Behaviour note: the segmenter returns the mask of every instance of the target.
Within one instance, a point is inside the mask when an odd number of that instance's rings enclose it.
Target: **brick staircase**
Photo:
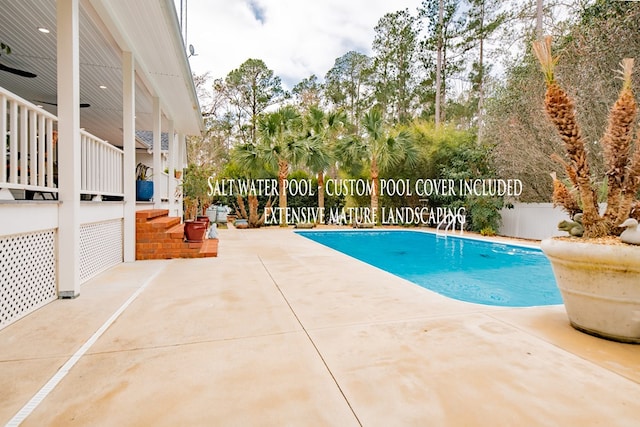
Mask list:
[[[206,239],[202,242],[185,242],[184,237],[184,224],[180,224],[180,218],[168,216],[168,210],[160,209],[151,209],[136,211],[136,260],[162,259],[216,257],[218,252],[218,239]]]

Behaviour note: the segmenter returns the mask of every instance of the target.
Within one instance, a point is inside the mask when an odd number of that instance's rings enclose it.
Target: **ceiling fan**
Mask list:
[[[9,67],[2,64],[0,64],[0,71],[3,71],[15,74],[19,76],[30,78],[34,78],[38,76],[37,75],[33,73],[26,71]]]
[[[38,100],[33,101],[33,102],[55,106],[57,107],[58,104],[56,103],[49,102]],[[90,107],[90,104],[86,103],[80,103],[80,108],[85,108]]]
[[[34,78],[38,76],[33,73],[23,70],[10,67],[0,64],[0,71],[4,71],[20,76],[30,78]],[[7,54],[11,54],[11,48],[4,43],[0,43],[0,52],[4,50]],[[1,52],[0,55],[1,57]]]

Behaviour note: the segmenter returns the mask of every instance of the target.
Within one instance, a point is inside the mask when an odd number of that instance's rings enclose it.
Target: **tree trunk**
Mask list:
[[[283,160],[279,160],[278,164],[279,168],[278,174],[279,196],[279,209],[280,207],[279,217],[280,227],[287,227],[286,217],[287,199],[287,190],[285,187],[285,182],[287,178],[288,174],[288,163]]]
[[[379,172],[376,159],[373,157],[371,164],[371,177],[373,186],[372,190],[371,199],[371,208],[372,222],[377,222],[378,214],[379,196]]]
[[[236,210],[236,214],[238,214],[240,218],[246,219],[248,220],[249,218],[247,214],[245,206],[243,197],[242,196],[238,194],[236,197],[236,201],[238,206]]]
[[[443,42],[442,49],[442,55],[441,76],[441,80],[440,113],[440,124],[445,123],[446,119],[446,89],[447,85],[446,81],[447,73],[446,75],[447,53],[446,44],[447,43]]]
[[[319,211],[322,212],[324,211],[325,196],[324,187],[324,174],[321,170],[318,174],[317,183],[318,181],[318,203]],[[324,219],[322,217],[320,223],[324,223]]]
[[[256,228],[260,227],[260,218],[258,214],[258,207],[259,203],[257,195],[248,194],[248,198],[249,210],[249,214],[248,223],[250,228]]]
[[[480,14],[480,29],[479,52],[479,65],[478,88],[478,133],[477,140],[478,144],[482,144],[484,122],[484,113],[483,109],[484,99],[484,77],[483,54],[484,40],[485,36],[483,32],[484,30],[484,0],[479,7],[481,7]]]
[[[437,51],[436,74],[435,115],[435,124],[437,129],[441,124],[442,90],[443,46],[443,28],[444,0],[439,0],[438,24],[437,37]]]
[[[268,199],[262,214],[260,216],[258,220],[258,225],[260,226],[264,225],[266,217],[266,212],[269,211],[272,205],[272,200],[270,196],[269,199]]]
[[[543,0],[537,0],[536,7],[536,36],[538,40],[542,40],[543,36]]]

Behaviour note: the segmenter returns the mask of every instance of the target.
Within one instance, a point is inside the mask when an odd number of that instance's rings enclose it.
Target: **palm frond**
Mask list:
[[[552,40],[551,36],[545,36],[543,41],[537,41],[533,42],[533,50],[541,66],[541,69],[545,77],[547,84],[551,84],[555,81],[554,72],[555,67],[558,61],[558,57],[553,58],[551,44]]]
[[[633,68],[634,64],[634,58],[624,58],[619,65],[621,69],[616,71],[621,75],[619,77],[623,80],[623,84],[622,91],[631,89]]]

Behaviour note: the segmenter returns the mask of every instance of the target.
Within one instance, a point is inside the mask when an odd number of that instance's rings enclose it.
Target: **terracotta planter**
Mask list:
[[[185,239],[190,242],[201,242],[204,240],[207,228],[207,226],[204,222],[194,221],[185,221],[184,226],[184,231]]]
[[[248,222],[246,219],[236,219],[234,222],[234,227],[238,229],[246,229],[249,227]]]
[[[197,216],[196,219],[196,221],[205,223],[206,227],[208,227],[210,223],[210,218],[207,216]]]
[[[541,248],[551,262],[558,287],[559,287],[570,322],[573,327],[589,334],[621,342],[640,343],[640,246],[626,245],[607,245],[557,239],[546,239],[541,242]]]

